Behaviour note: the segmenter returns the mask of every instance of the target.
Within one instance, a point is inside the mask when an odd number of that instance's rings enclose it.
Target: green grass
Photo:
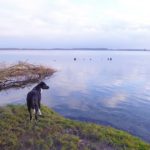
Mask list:
[[[150,145],[131,135],[123,131],[118,130],[108,127],[98,125],[90,123],[79,122],[64,118],[50,109],[42,105],[43,118],[41,116],[37,122],[33,119],[30,123],[27,110],[25,106],[21,105],[10,105],[8,106],[0,108],[0,149],[5,150],[98,150],[102,149],[111,150],[150,150]]]

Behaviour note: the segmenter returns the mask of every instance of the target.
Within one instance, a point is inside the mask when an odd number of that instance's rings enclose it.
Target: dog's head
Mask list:
[[[47,86],[45,82],[41,82],[37,85],[42,89],[49,89],[49,87],[48,84]]]

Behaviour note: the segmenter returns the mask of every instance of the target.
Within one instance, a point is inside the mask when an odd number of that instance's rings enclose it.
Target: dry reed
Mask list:
[[[35,65],[25,62],[18,62],[17,64],[9,66],[10,67],[1,67],[0,70],[0,90],[7,89],[13,87],[24,87],[26,84],[38,82],[38,81],[42,80],[47,77],[52,75],[55,71],[54,69],[43,67],[45,66],[39,65]]]

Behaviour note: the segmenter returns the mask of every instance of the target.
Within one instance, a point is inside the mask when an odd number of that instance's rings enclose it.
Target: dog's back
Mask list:
[[[28,108],[29,108],[32,109],[30,108],[34,109],[38,109],[38,101],[40,100],[40,96],[41,97],[39,92],[35,90],[30,91],[27,95],[27,104]]]

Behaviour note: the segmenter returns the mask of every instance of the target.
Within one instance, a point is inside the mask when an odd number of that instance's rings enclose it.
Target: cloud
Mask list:
[[[4,38],[16,38],[16,43],[19,38],[29,39],[39,39],[43,43],[41,39],[48,41],[58,41],[63,38],[65,44],[70,43],[74,43],[74,45],[83,45],[80,43],[87,43],[92,46],[105,45],[108,43],[112,46],[121,44],[122,45],[126,45],[120,42],[119,38],[126,43],[129,43],[129,45],[149,45],[147,41],[150,37],[150,21],[146,18],[149,18],[150,12],[148,8],[150,2],[147,0],[142,1],[138,0],[139,1],[110,0],[105,1],[99,0],[89,0],[85,1],[83,0],[79,1],[71,0],[57,0],[53,1],[45,0],[0,0],[0,8],[0,40]],[[135,39],[137,36],[137,42],[130,39]],[[142,39],[147,39],[144,43]]]
[[[62,35],[69,34],[76,34],[80,32],[84,26],[89,26],[90,24],[90,20],[88,20],[88,10],[89,8],[85,6],[78,6],[74,5],[67,0],[57,0],[53,2],[49,3],[48,0],[43,1],[41,0],[36,0],[38,1],[33,0],[29,1],[29,0],[25,1],[23,0],[21,1],[17,0],[11,1],[7,0],[4,2],[3,0],[3,7],[4,7],[1,11],[1,20],[2,24],[0,26],[0,31],[1,35],[6,36],[10,35],[15,36],[35,35],[33,36],[42,35],[53,35],[64,34]],[[11,5],[12,9],[6,9]]]

